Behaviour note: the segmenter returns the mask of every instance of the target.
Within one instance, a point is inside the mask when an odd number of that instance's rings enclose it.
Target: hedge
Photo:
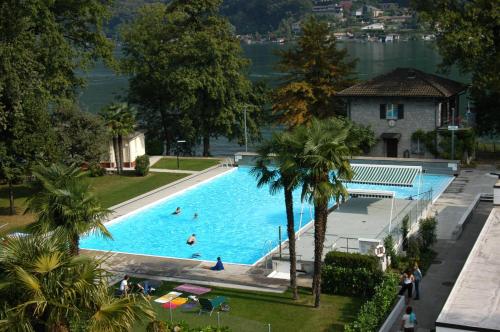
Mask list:
[[[141,155],[143,156],[138,156],[135,161],[136,165],[135,166],[135,171],[136,175],[140,176],[144,176],[148,174],[149,172],[149,168],[150,164],[148,155]]]
[[[146,328],[146,332],[230,332],[231,330],[227,327],[220,327],[210,326],[193,328],[188,325],[184,320],[178,323],[172,323],[161,321],[156,320],[151,322],[150,322]]]
[[[366,269],[372,271],[379,270],[379,261],[377,257],[363,254],[355,253],[349,253],[336,251],[332,251],[327,253],[324,261],[326,265],[331,265],[339,267],[354,269],[359,269],[357,268]]]
[[[354,269],[330,265],[326,265],[322,271],[322,292],[329,294],[336,295],[371,297],[374,293],[375,287],[381,283],[383,278],[383,273],[380,269],[375,270],[371,270],[364,268],[358,268]]]
[[[346,332],[356,332],[377,331],[389,314],[397,297],[397,292],[399,284],[399,279],[397,275],[392,273],[386,273],[383,278],[381,284],[376,287],[373,298],[365,303],[362,307],[355,321],[345,325],[344,330]]]

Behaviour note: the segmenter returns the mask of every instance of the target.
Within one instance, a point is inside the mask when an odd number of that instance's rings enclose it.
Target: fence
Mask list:
[[[391,229],[389,232],[389,225],[384,228],[377,236],[378,239],[383,239],[390,234],[391,234],[396,244],[398,244],[402,242],[401,226],[404,219],[407,215],[409,219],[408,224],[408,228],[410,233],[416,229],[415,227],[418,223],[423,214],[425,213],[432,202],[433,197],[433,193],[432,189],[428,191],[419,194],[420,198],[412,201],[409,201],[413,203],[408,205],[405,208],[398,212],[398,214],[392,218]]]
[[[500,140],[498,139],[478,138],[475,149],[476,154],[476,158],[481,159],[497,159],[500,155]]]

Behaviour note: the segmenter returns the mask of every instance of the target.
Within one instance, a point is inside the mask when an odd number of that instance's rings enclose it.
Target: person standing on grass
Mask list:
[[[419,268],[417,263],[415,263],[413,271],[414,280],[415,288],[415,300],[419,300],[420,296],[419,291],[419,286],[420,282],[422,279],[422,274]]]
[[[119,289],[122,296],[127,296],[128,294],[129,288],[128,279],[129,281],[129,276],[127,275],[126,274],[120,283],[120,285]]]
[[[415,326],[417,322],[416,316],[411,306],[407,306],[405,313],[402,317],[401,324],[401,330],[405,332],[414,332],[415,330]]]

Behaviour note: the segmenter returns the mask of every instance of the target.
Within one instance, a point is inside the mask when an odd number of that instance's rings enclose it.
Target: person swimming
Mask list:
[[[197,219],[198,217],[198,213],[194,213],[193,219]]]
[[[193,234],[187,239],[186,244],[187,244],[191,246],[195,244],[196,242],[196,238],[195,234]]]
[[[171,214],[176,215],[177,215],[181,213],[181,208],[179,207],[177,207],[175,211]]]

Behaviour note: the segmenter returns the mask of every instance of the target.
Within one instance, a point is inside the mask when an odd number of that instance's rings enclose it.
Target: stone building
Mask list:
[[[420,129],[426,132],[437,130],[447,130],[449,125],[459,125],[460,119],[458,115],[459,104],[459,95],[466,92],[466,85],[458,82],[410,68],[398,68],[393,71],[350,87],[338,93],[338,96],[343,97],[347,102],[347,113],[349,118],[355,122],[365,125],[370,125],[379,140],[370,152],[370,156],[397,157],[432,157],[419,142],[412,141],[412,134]],[[436,146],[438,137],[436,133]]]

